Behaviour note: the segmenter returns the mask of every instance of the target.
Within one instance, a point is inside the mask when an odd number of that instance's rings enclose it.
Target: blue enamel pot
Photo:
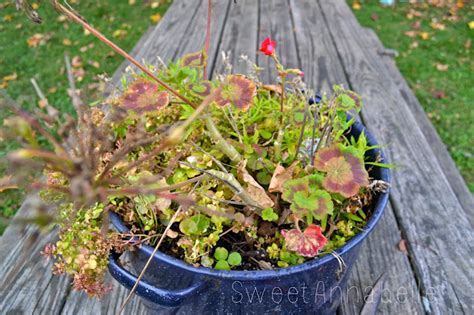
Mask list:
[[[379,194],[374,201],[371,215],[364,229],[336,251],[338,257],[329,254],[309,261],[303,264],[282,269],[253,271],[223,271],[201,267],[195,267],[180,260],[160,252],[157,252],[135,292],[152,314],[304,314],[334,314],[343,298],[351,268],[356,260],[360,246],[381,218],[389,197],[388,192]],[[114,253],[109,257],[109,271],[116,280],[129,289],[133,287],[141,270],[153,251],[152,247],[144,245],[130,254],[132,272],[127,270],[119,263],[119,255]],[[377,145],[375,138],[359,123],[355,123],[348,134],[357,138],[363,130],[370,145]],[[372,178],[390,182],[390,173],[388,169],[375,167],[370,174]],[[111,220],[116,229],[122,232],[127,232],[128,228],[118,216],[112,213]],[[379,149],[368,151],[368,157],[373,161],[378,155],[386,163],[383,152]]]

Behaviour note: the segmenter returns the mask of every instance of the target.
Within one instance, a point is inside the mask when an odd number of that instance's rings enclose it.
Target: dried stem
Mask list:
[[[81,25],[88,31],[101,41],[107,45],[130,62],[141,70],[171,93],[180,99],[187,104],[193,107],[197,107],[196,105],[178,92],[166,83],[160,79],[147,68],[130,55],[100,32],[88,23],[74,12],[60,4],[56,2],[55,7],[62,13],[75,22]]]

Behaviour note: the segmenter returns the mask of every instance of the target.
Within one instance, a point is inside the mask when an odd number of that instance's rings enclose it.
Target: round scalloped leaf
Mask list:
[[[325,189],[331,192],[338,193],[347,198],[351,197],[357,194],[360,188],[368,185],[369,184],[367,171],[365,170],[363,160],[357,157],[355,153],[349,150],[343,152],[343,148],[334,145],[328,148],[324,148],[317,152],[314,163],[315,168],[320,171],[327,173],[322,184]]]
[[[327,240],[322,233],[320,227],[316,225],[312,224],[307,227],[304,233],[297,229],[286,230],[282,230],[281,233],[285,239],[285,242],[287,250],[295,252],[302,256],[309,257],[315,257],[319,252],[327,244]]]
[[[210,81],[203,81],[196,83],[192,83],[188,86],[191,92],[199,96],[204,97],[208,96],[211,92],[212,88],[212,85]]]
[[[320,219],[324,216],[328,214],[332,214],[333,210],[333,203],[331,197],[329,193],[323,190],[318,190],[309,194],[306,192],[302,192],[300,191],[295,193],[291,208],[295,213],[304,215],[313,214],[316,218]]]
[[[149,82],[142,79],[138,79],[130,84],[125,92],[122,96],[120,103],[120,105],[123,109],[132,111],[136,113],[143,113],[156,111],[168,105],[169,103],[169,94],[165,91],[158,91],[158,85],[152,82]]]
[[[197,214],[187,218],[182,221],[179,226],[181,232],[187,235],[200,235],[204,233],[206,231],[210,224],[210,219],[207,217],[201,214]]]
[[[256,86],[254,82],[248,79],[241,75],[229,75],[226,80],[217,90],[212,100],[219,106],[223,107],[227,105],[232,104],[241,110],[246,111],[250,107],[253,102],[253,99],[256,95]]]

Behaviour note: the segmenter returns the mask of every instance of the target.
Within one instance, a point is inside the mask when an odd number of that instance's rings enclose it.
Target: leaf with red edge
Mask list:
[[[179,61],[179,65],[183,67],[203,67],[205,64],[207,57],[204,51],[197,51],[199,52],[190,53],[183,56]]]
[[[310,224],[303,233],[299,229],[283,230],[282,229],[281,233],[285,239],[286,249],[297,253],[302,256],[307,257],[315,257],[319,252],[327,243],[327,239],[322,233],[320,227],[314,224]]]
[[[229,75],[224,83],[219,87],[214,95],[213,100],[217,105],[222,107],[231,104],[244,111],[245,111],[250,107],[257,92],[255,83],[241,75]]]
[[[169,103],[169,95],[167,91],[158,91],[158,85],[152,82],[146,81],[142,79],[138,79],[130,84],[124,94],[122,95],[120,105],[123,109],[130,110],[136,113],[143,113],[156,111],[168,105]]]
[[[326,175],[322,183],[323,187],[329,191],[341,194],[343,196],[348,198],[357,194],[361,188],[369,185],[367,170],[365,170],[363,160],[354,153],[341,146],[334,145],[320,150],[319,150],[315,156],[314,165],[316,169],[326,173]]]
[[[212,85],[210,81],[203,81],[196,83],[192,83],[188,86],[191,92],[199,96],[204,97],[208,96],[211,93],[212,89]]]

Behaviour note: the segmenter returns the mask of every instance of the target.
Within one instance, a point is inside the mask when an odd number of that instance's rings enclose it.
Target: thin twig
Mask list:
[[[92,34],[119,54],[141,70],[171,93],[189,105],[195,108],[197,106],[166,83],[160,79],[154,74],[146,67],[144,66],[129,54],[88,23],[74,12],[60,4],[56,2],[56,7],[60,12],[64,14],[75,22],[81,25]]]

